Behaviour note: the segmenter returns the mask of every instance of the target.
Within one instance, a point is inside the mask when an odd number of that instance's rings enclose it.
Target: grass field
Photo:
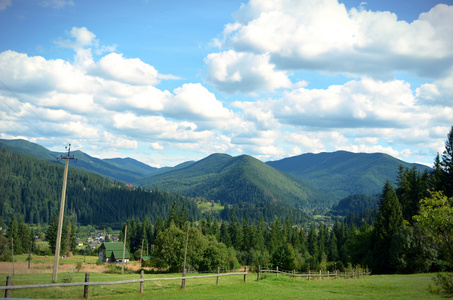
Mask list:
[[[260,282],[256,282],[256,274],[249,274],[247,283],[243,283],[243,275],[220,277],[220,286],[216,286],[216,278],[186,280],[187,290],[180,290],[181,280],[144,282],[144,294],[139,294],[139,283],[89,287],[89,299],[142,299],[146,298],[161,299],[388,299],[439,299],[439,296],[431,294],[427,291],[428,285],[432,283],[431,278],[434,274],[402,275],[381,275],[361,277],[360,279],[337,279],[308,281],[300,278],[295,279],[280,275],[277,279],[275,274],[262,274]],[[18,290],[12,290],[10,297],[47,299],[52,298],[76,299],[82,298],[83,290],[82,286],[76,287],[60,287]],[[13,285],[19,285],[45,283],[51,283],[52,273],[46,274],[17,274],[13,280]],[[97,281],[116,281],[140,278],[138,274],[116,274],[90,273],[90,282]],[[84,282],[84,272],[74,273],[73,282]],[[180,275],[145,275],[145,278],[179,277]],[[6,274],[4,279],[0,280],[1,285],[5,285]],[[63,278],[64,274],[59,274],[59,281]]]

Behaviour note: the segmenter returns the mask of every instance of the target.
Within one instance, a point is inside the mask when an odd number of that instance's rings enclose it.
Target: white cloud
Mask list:
[[[155,143],[150,143],[151,148],[155,150],[162,150],[165,148],[158,143],[159,142],[153,142]]]
[[[77,49],[83,48],[89,46],[93,46],[97,41],[95,38],[95,34],[91,32],[85,27],[77,28],[79,27],[73,27],[70,32],[66,34],[73,38],[76,40],[65,39],[67,40],[58,39],[60,40],[55,41],[55,43],[62,47]]]
[[[210,120],[219,119],[227,119],[233,117],[233,113],[224,107],[222,103],[215,98],[217,97],[200,84],[185,84],[174,90],[175,96],[168,104],[168,111],[165,113],[170,116],[188,119],[212,119]]]
[[[139,58],[129,59],[124,58],[122,54],[111,53],[101,58],[96,67],[92,72],[101,77],[106,79],[110,79],[130,84],[143,85],[155,85],[159,83],[157,70],[152,66],[143,62]]]
[[[243,52],[236,52],[231,50],[226,52],[209,54],[205,60],[208,67],[208,71],[207,80],[211,83],[215,85],[217,89],[232,94],[237,92],[248,93],[259,91],[272,91],[278,88],[290,88],[292,84],[285,71],[279,71],[275,69],[275,65],[269,62],[269,55],[265,54],[261,54],[257,55]]]
[[[353,8],[349,11],[336,0],[309,0],[303,1],[293,0],[263,1],[253,0],[241,8],[235,15],[236,22],[226,25],[224,31],[224,41],[216,41],[231,50],[209,55],[206,60],[209,69],[208,80],[220,90],[232,93],[263,89],[262,85],[248,89],[244,86],[251,86],[244,81],[260,80],[260,75],[252,73],[248,78],[242,75],[244,71],[251,63],[237,63],[238,58],[232,58],[233,54],[248,57],[266,57],[265,64],[272,67],[263,74],[273,74],[274,69],[284,75],[290,70],[309,70],[358,75],[388,80],[394,77],[394,72],[398,70],[429,78],[442,78],[448,74],[453,56],[453,22],[453,6],[439,4],[411,23],[398,20],[395,14],[388,12],[376,12]],[[288,86],[275,79],[260,82],[272,83],[267,90]]]

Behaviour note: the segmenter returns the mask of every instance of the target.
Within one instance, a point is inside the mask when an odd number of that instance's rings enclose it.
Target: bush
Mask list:
[[[447,296],[453,296],[453,273],[447,274],[442,273],[438,273],[436,277],[432,279],[434,280],[435,287],[429,286],[429,291],[432,293]]]
[[[62,274],[62,279],[63,283],[68,283],[72,282],[74,275],[75,267],[72,265],[69,272],[66,272]]]
[[[83,263],[82,262],[78,262],[76,265],[76,268],[77,272],[80,272],[81,268],[82,270]]]

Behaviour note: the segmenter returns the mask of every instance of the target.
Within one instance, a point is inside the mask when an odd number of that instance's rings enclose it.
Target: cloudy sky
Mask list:
[[[248,154],[265,161],[302,154],[341,150],[356,152],[383,152],[404,160],[431,165],[437,152],[442,152],[447,135],[453,123],[453,1],[418,0],[404,1],[270,0],[170,1],[0,0],[0,139],[23,138],[60,152],[67,143],[95,157],[131,157],[156,167],[171,166],[189,160],[198,160],[212,153]]]

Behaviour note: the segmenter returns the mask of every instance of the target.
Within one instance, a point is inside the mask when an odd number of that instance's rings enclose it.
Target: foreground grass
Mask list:
[[[305,299],[437,299],[441,297],[429,293],[427,289],[432,282],[433,274],[403,275],[381,275],[362,277],[358,279],[337,279],[309,281],[305,279],[293,279],[287,276],[263,275],[258,283],[255,274],[249,274],[247,283],[243,283],[243,276],[220,277],[220,286],[215,285],[216,278],[186,280],[186,290],[180,290],[181,280],[144,282],[144,294],[139,294],[139,283],[110,286],[89,286],[89,299],[140,299],[144,298],[163,299],[292,299],[300,298]],[[23,290],[11,290],[11,297],[48,299],[53,298],[75,299],[82,298],[83,286],[77,287],[44,288]],[[52,274],[18,274],[13,280],[14,285],[45,283],[50,283]],[[140,278],[138,274],[109,274],[91,273],[89,281],[116,281]],[[84,282],[84,273],[74,273],[73,282]],[[146,278],[178,277],[174,274],[168,275],[145,275]],[[65,274],[59,274],[60,282]],[[5,285],[5,280],[0,280],[1,285]]]

